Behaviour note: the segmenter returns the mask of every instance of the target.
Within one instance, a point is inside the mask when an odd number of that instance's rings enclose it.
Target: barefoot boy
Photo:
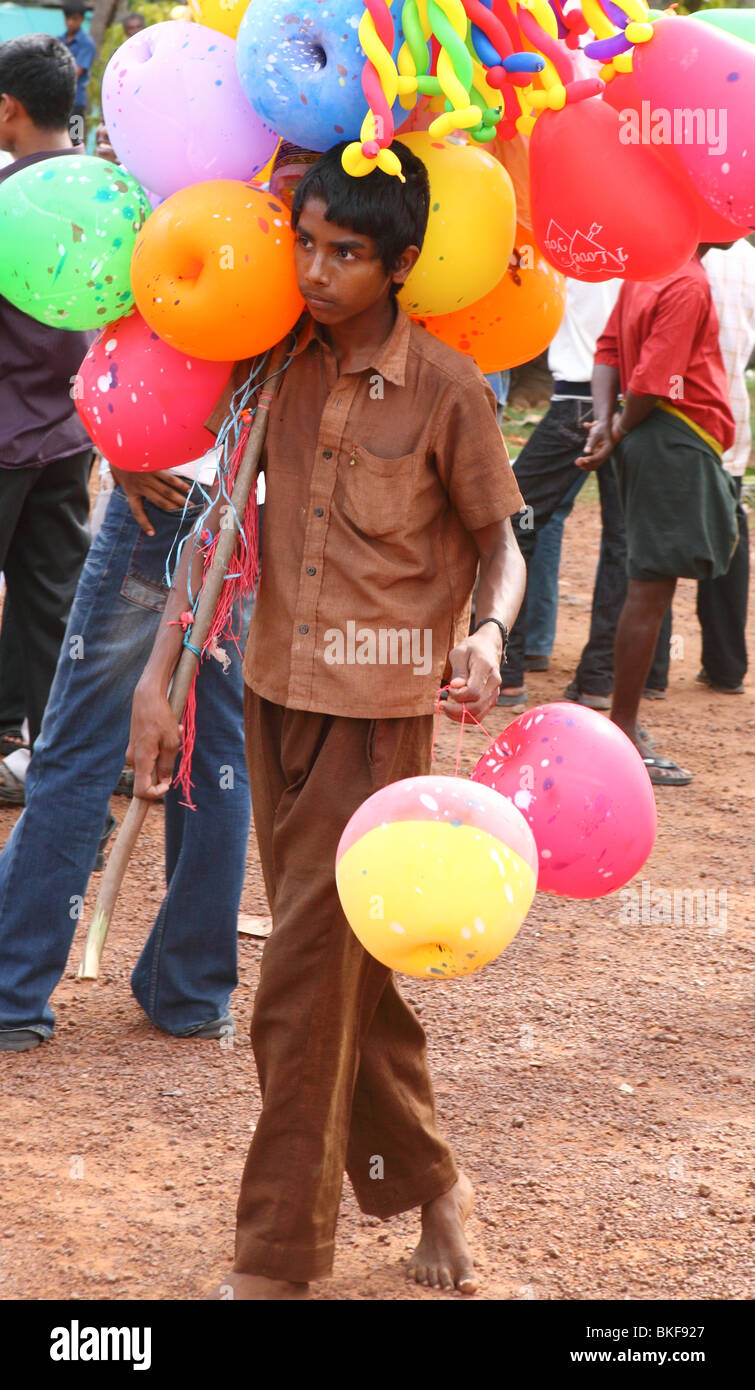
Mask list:
[[[311,316],[273,404],[263,459],[267,488],[263,532],[264,571],[244,665],[246,740],[255,822],[274,928],[264,950],[251,1034],[263,1101],[240,1189],[234,1273],[228,1279],[238,1299],[304,1298],[307,1284],[330,1273],[344,1169],[364,1211],[385,1218],[416,1206],[422,1209],[422,1238],[408,1271],[420,1283],[472,1293],[476,1286],[462,1224],[471,1204],[471,1188],[437,1129],[422,1027],[398,992],[391,973],[363,950],[341,912],[334,879],[335,848],[346,822],[366,797],[393,780],[429,773],[433,711],[449,653],[452,678],[446,712],[459,719],[463,703],[480,718],[496,702],[504,633],[517,617],[525,571],[509,518],[523,506],[496,422],[494,398],[474,364],[409,322],[395,297],[419,256],[428,216],[429,190],[424,165],[398,143],[406,183],[377,171],[358,181],[343,173],[338,146],[310,167],[297,189],[292,212],[298,282]],[[180,735],[165,696],[178,653],[177,629],[164,624],[135,697],[131,751],[136,769],[135,794],[153,798],[168,784]],[[361,653],[392,653],[385,664],[332,659],[352,622]],[[468,637],[469,602],[479,563],[478,630]],[[170,621],[186,604],[179,578],[165,618]],[[422,636],[422,661],[415,661],[401,631]],[[214,425],[228,412],[222,402]]]

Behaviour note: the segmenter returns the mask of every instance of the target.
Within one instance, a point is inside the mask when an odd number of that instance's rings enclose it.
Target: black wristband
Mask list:
[[[494,617],[488,617],[477,622],[473,630],[473,634],[476,634],[481,627],[487,623],[493,623],[500,629],[502,636],[502,655],[501,660],[502,664],[507,660],[507,648],[509,633],[508,629],[503,622]]]

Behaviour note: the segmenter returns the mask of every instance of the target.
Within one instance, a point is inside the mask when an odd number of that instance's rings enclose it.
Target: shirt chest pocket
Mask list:
[[[406,529],[409,507],[416,487],[418,460],[416,453],[390,459],[376,456],[358,445],[344,460],[342,466],[344,515],[363,535],[376,538],[385,537]]]

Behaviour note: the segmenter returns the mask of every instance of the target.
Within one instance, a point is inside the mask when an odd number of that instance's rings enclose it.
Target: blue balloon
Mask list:
[[[325,151],[340,141],[358,139],[367,106],[360,82],[365,55],[358,38],[358,26],[365,7],[357,0],[332,0],[296,7],[291,0],[254,0],[245,12],[236,41],[237,66],[242,89],[257,114],[285,140],[315,151]],[[392,110],[397,128],[409,115],[397,100]],[[395,20],[394,60],[403,41],[403,32]]]

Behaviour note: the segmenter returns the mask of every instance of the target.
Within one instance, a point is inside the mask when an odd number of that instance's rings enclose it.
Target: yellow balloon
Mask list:
[[[531,865],[494,835],[478,827],[431,820],[409,820],[381,824],[363,834],[339,859],[335,873],[343,911],[360,942],[375,958],[391,969],[426,980],[471,974],[499,955],[509,944],[524,921],[535,894],[536,876]]]
[[[404,309],[413,316],[433,316],[452,312],[483,297],[501,279],[513,248],[516,223],[515,195],[510,177],[497,159],[481,148],[435,138],[425,131],[398,137],[426,164],[430,183],[430,212],[424,244],[418,261],[399,296]]]
[[[208,27],[215,29],[235,39],[250,0],[188,0],[196,21]]]

